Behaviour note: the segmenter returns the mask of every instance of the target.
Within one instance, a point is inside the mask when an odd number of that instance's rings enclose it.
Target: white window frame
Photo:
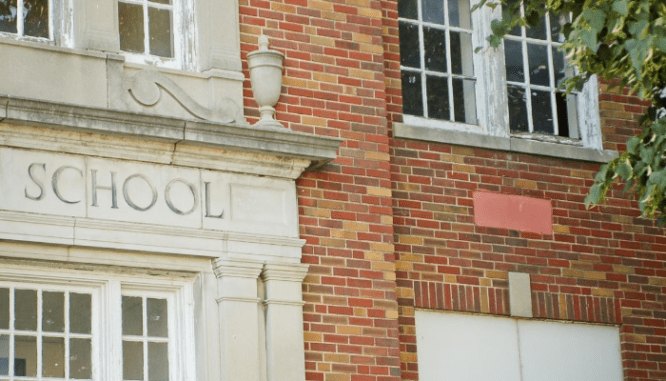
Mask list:
[[[137,53],[120,50],[120,54],[126,57],[126,62],[139,64],[143,64],[179,70],[192,70],[195,66],[193,55],[195,41],[194,40],[195,33],[193,20],[194,20],[194,0],[172,0],[172,40],[173,58],[156,56],[152,55],[148,52],[144,53]],[[144,6],[144,44],[149,38],[149,32],[148,15],[145,11],[145,4],[147,0],[123,0],[124,3],[140,5]],[[118,26],[118,3],[122,0],[116,0],[115,15],[115,22]],[[155,8],[163,8],[158,5]],[[148,50],[148,44],[144,45]]]
[[[481,51],[474,54],[473,62],[475,75],[477,79],[476,94],[477,116],[477,125],[426,118],[412,115],[403,114],[403,123],[411,130],[422,131],[423,139],[410,133],[405,137],[426,140],[433,132],[442,131],[462,132],[474,134],[469,136],[470,141],[476,140],[475,135],[483,135],[491,137],[532,140],[569,145],[574,147],[589,148],[599,151],[603,149],[602,144],[598,100],[598,92],[596,76],[592,77],[576,97],[579,139],[569,138],[543,134],[511,134],[510,129],[507,96],[507,86],[504,57],[504,43],[497,49],[491,48],[485,38],[492,33],[490,26],[492,20],[502,18],[501,6],[493,10],[485,6],[472,12],[473,48],[482,47]],[[509,147],[512,143],[489,144],[493,147]],[[458,136],[451,139],[444,139],[452,142],[462,141]],[[479,0],[470,0],[470,6],[477,4]],[[479,146],[487,145],[483,142]],[[419,4],[423,0],[417,0]]]
[[[44,287],[53,290],[67,290],[72,289],[93,294],[92,307],[92,352],[91,356],[93,381],[123,380],[122,355],[122,295],[168,298],[169,330],[169,381],[192,381],[196,380],[194,335],[193,296],[192,281],[149,276],[125,276],[105,271],[82,271],[59,269],[57,272],[31,266],[7,266],[0,270],[0,285],[10,285],[15,288]]]
[[[60,1],[62,0],[47,0],[49,12],[48,16],[49,30],[49,37],[37,37],[24,35],[24,18],[23,14],[24,2],[27,0],[17,0],[17,33],[4,32],[0,32],[0,37],[18,39],[22,40],[46,43],[53,43],[56,33],[54,30],[55,25],[54,20],[54,6],[61,6]]]

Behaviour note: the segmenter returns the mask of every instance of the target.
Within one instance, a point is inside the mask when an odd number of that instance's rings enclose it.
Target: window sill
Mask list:
[[[397,138],[417,140],[499,150],[513,152],[592,162],[605,163],[617,157],[617,151],[609,150],[599,150],[566,144],[552,143],[522,138],[491,136],[464,132],[454,131],[431,127],[407,125],[402,123],[393,123],[393,137]]]

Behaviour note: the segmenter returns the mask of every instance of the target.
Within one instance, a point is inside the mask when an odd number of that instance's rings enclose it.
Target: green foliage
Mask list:
[[[566,53],[569,63],[577,68],[577,75],[566,80],[563,85],[567,92],[580,88],[594,73],[612,83],[609,89],[627,90],[645,100],[649,100],[652,105],[639,121],[643,132],[629,139],[626,151],[617,158],[602,166],[585,201],[587,207],[602,203],[614,182],[622,181],[626,184],[625,191],[636,193],[643,216],[654,218],[659,215],[658,221],[662,226],[666,221],[666,115],[656,119],[657,110],[666,106],[666,75],[666,0],[501,0],[503,15],[502,20],[494,20],[491,26],[493,33],[488,39],[490,45],[496,48],[501,44],[504,35],[516,26],[535,27],[546,12],[552,15],[571,15],[571,21],[563,27],[564,41],[562,48]],[[486,5],[494,9],[501,4],[498,0],[482,0],[475,8]],[[522,18],[520,11],[521,3],[525,9]]]

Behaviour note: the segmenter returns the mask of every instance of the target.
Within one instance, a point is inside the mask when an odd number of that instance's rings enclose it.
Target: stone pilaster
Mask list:
[[[304,348],[302,340],[303,336],[302,282],[308,270],[308,266],[301,264],[266,264],[261,276],[264,282],[265,292],[266,318],[266,361],[268,381],[305,381],[305,374]]]
[[[260,341],[259,304],[257,281],[263,267],[263,263],[245,260],[218,259],[213,262],[213,270],[218,279],[218,295],[217,299],[220,323],[220,343],[221,351],[220,362],[222,381],[234,381],[238,380],[251,381],[261,381],[261,353],[259,345]]]

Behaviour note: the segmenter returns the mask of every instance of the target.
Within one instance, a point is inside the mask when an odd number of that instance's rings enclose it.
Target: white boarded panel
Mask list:
[[[515,320],[511,319],[461,314],[452,314],[422,311],[415,312],[417,338],[419,379],[423,381],[467,381],[474,380],[519,381],[518,352]]]
[[[619,331],[617,327],[580,324],[518,320],[519,336],[523,374],[523,381],[621,381],[623,377],[622,364],[620,350]]]

